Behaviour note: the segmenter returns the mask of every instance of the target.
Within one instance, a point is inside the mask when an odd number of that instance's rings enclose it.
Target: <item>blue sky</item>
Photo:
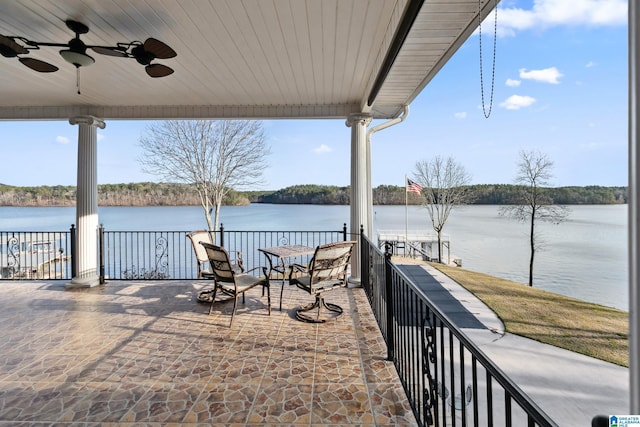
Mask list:
[[[628,104],[627,2],[622,0],[503,0],[499,6],[495,89],[490,119],[484,116],[481,97],[478,35],[471,37],[411,105],[409,116],[403,123],[374,134],[372,140],[372,185],[403,185],[405,175],[411,176],[417,161],[430,159],[434,156],[453,157],[467,169],[476,184],[513,183],[521,150],[537,150],[547,154],[554,162],[554,186],[585,185],[627,186]],[[277,189],[296,184],[348,185],[350,180],[350,130],[342,120],[270,120],[263,123],[272,154],[262,189]],[[76,184],[77,128],[65,122],[0,122],[0,140],[4,152],[0,183],[23,186]],[[157,181],[156,177],[143,174],[137,159],[141,154],[137,141],[151,122],[135,121],[107,121],[106,129],[98,131],[98,184]],[[483,72],[485,107],[489,109],[493,55],[493,17],[492,13],[483,25]],[[28,171],[17,159],[26,159],[30,160]]]

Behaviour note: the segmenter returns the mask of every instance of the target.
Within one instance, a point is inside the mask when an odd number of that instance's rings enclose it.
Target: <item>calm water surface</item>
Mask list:
[[[627,209],[627,205],[599,205],[595,206],[572,206],[568,220],[560,225],[540,223],[537,227],[544,245],[536,254],[534,270],[534,287],[609,306],[628,310]],[[463,260],[463,267],[523,283],[527,283],[529,257],[527,225],[498,216],[498,206],[467,206],[453,211],[443,232],[451,237],[451,254]],[[349,223],[349,206],[278,205],[253,204],[247,206],[222,208],[221,221],[227,230],[341,230],[343,223]],[[185,231],[207,227],[200,207],[101,207],[99,211],[100,221],[108,231],[155,230]],[[0,212],[0,231],[66,231],[75,221],[75,208],[23,208],[1,207]],[[413,205],[406,211],[404,206],[374,206],[374,231],[380,229],[411,230],[432,230],[426,209]]]

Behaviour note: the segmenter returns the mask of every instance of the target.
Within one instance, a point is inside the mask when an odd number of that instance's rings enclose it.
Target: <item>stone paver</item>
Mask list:
[[[325,324],[305,324],[294,319],[293,308],[311,301],[311,296],[295,288],[285,287],[282,312],[277,310],[279,299],[274,291],[272,315],[267,314],[266,300],[258,287],[247,294],[246,305],[240,302],[232,328],[228,327],[232,303],[217,303],[211,316],[207,315],[209,306],[196,302],[197,293],[208,285],[206,281],[122,282],[114,281],[102,287],[80,290],[64,290],[64,283],[0,283],[0,408],[0,426],[86,426],[90,425],[121,426],[272,425],[415,426],[415,420],[392,364],[384,360],[386,349],[362,289],[340,289],[327,294],[327,299],[342,306],[345,312],[337,321]]]

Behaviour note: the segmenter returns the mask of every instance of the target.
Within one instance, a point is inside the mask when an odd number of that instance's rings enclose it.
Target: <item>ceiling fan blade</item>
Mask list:
[[[12,39],[6,36],[0,35],[0,54],[5,57],[14,57],[20,54],[27,54],[28,50],[22,46],[18,44]]]
[[[148,75],[155,78],[168,76],[174,72],[173,68],[160,64],[153,64],[145,66],[145,69]]]
[[[175,57],[177,55],[175,51],[170,47],[164,43],[156,39],[152,38],[149,38],[144,42],[143,47],[145,51],[150,53],[156,58],[163,59],[167,59]]]
[[[119,57],[128,57],[127,53],[121,49],[116,47],[94,46],[90,48],[92,49],[92,50],[99,54],[110,56]]]
[[[37,59],[26,57],[27,58],[20,57],[19,61],[26,66],[38,72],[47,73],[58,71],[58,67],[43,61]]]

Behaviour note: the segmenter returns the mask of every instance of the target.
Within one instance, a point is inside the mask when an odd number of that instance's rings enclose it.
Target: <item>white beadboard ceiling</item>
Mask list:
[[[153,61],[174,68],[175,74],[161,78],[150,78],[134,59],[106,56],[87,50],[96,62],[80,69],[80,96],[76,89],[76,69],[59,56],[60,47],[42,47],[27,55],[60,67],[56,73],[38,73],[26,67],[15,58],[0,57],[0,120],[61,119],[87,114],[109,119],[210,118],[343,118],[351,113],[370,112],[377,118],[395,118],[422,90],[478,25],[478,12],[484,17],[496,5],[493,0],[464,0],[425,0],[392,66],[370,105],[368,99],[410,0],[0,0],[0,35],[21,36],[32,40],[65,43],[75,36],[65,25],[65,20],[72,19],[86,24],[90,31],[80,37],[88,45],[110,45],[153,37],[171,46],[178,53],[176,58]]]

